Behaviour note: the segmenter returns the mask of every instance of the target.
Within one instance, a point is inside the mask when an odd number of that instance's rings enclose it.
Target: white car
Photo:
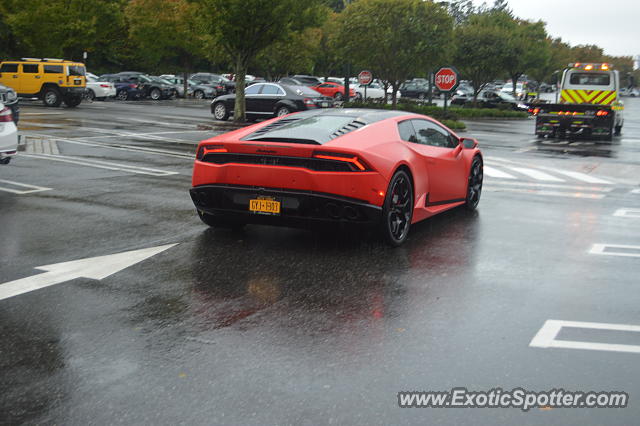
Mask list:
[[[116,95],[116,89],[114,84],[110,82],[102,81],[96,75],[86,72],[86,93],[87,99],[92,100],[105,100],[106,98],[115,97]]]
[[[13,120],[11,109],[0,102],[0,164],[8,164],[13,156],[16,154],[18,145],[18,137],[17,128]]]
[[[366,99],[383,99],[385,94],[384,88],[379,84],[373,81],[370,85],[366,86]],[[364,100],[365,94],[365,85],[357,85],[356,92],[361,95]]]
[[[627,97],[636,97],[640,96],[640,90],[636,88],[621,88],[619,91],[620,96]]]

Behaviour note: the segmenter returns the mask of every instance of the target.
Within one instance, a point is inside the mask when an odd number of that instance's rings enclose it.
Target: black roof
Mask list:
[[[383,110],[348,108],[332,108],[328,109],[316,109],[297,113],[269,124],[257,130],[242,139],[246,141],[264,141],[315,144],[321,145],[350,132],[370,124],[390,118],[408,114],[407,112],[392,110]]]

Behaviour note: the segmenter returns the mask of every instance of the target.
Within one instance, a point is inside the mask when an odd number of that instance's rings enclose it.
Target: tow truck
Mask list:
[[[619,74],[609,63],[571,63],[563,72],[560,88],[560,99],[559,103],[535,105],[530,108],[530,112],[536,117],[535,134],[539,139],[544,137],[566,139],[574,139],[581,138],[611,141],[613,135],[620,135],[623,124],[623,104],[620,99],[620,87]]]

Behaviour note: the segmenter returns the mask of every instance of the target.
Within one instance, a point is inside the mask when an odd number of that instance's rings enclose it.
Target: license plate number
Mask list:
[[[321,102],[320,106],[324,108],[325,108],[329,107],[329,103],[327,102]]]
[[[256,199],[249,199],[249,210],[254,213],[261,214],[275,215],[279,215],[281,211],[281,202],[271,198],[260,198]]]

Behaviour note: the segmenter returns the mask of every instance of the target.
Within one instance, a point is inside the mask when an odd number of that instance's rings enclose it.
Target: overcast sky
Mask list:
[[[544,20],[547,24],[547,32],[554,37],[560,37],[571,45],[584,44],[595,44],[603,48],[606,54],[617,56],[623,55],[635,57],[640,54],[640,0],[508,0],[508,4],[516,16],[530,20]],[[478,6],[485,1],[489,4],[493,4],[493,0],[473,0]]]

